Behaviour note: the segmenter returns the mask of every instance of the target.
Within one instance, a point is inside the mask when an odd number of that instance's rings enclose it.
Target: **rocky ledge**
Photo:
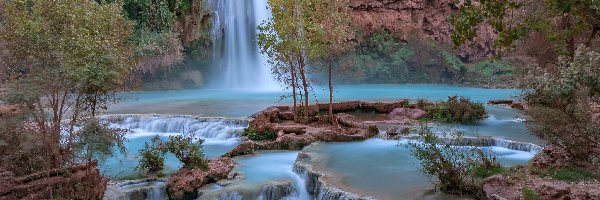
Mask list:
[[[529,175],[525,177],[511,177],[504,175],[495,175],[486,179],[483,184],[484,190],[488,199],[499,200],[516,200],[523,199],[523,190],[526,188],[532,191],[537,195],[539,199],[580,199],[585,200],[600,199],[600,183],[569,183],[561,181]]]
[[[292,181],[269,181],[269,182],[258,184],[255,183],[251,184],[238,184],[228,185],[223,188],[204,191],[201,191],[201,195],[198,199],[207,200],[220,200],[243,199],[252,199],[271,200],[292,199],[296,199],[293,197],[298,197],[298,193],[296,190]]]
[[[404,124],[408,121],[413,121],[418,118],[422,117],[427,113],[417,108],[411,108],[407,100],[393,102],[377,102],[373,103],[369,102],[356,101],[335,103],[333,105],[334,116],[322,115],[318,113],[328,112],[328,104],[320,104],[309,106],[309,117],[302,122],[293,122],[294,115],[291,108],[287,106],[270,107],[260,112],[253,115],[248,129],[254,133],[260,135],[273,135],[273,140],[262,141],[247,140],[225,155],[231,157],[242,155],[251,154],[258,150],[300,150],[305,146],[317,141],[334,142],[356,141],[363,140],[374,136],[379,133],[377,126],[373,125],[376,122],[364,122],[357,119],[353,116],[343,112],[366,111],[372,111],[381,114],[385,114],[390,116],[390,120],[381,121],[385,123],[395,123]]]

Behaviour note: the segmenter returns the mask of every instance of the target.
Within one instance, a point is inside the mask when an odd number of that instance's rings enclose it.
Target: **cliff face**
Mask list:
[[[424,38],[431,39],[446,45],[452,45],[451,36],[452,28],[448,21],[449,17],[458,11],[458,7],[454,0],[350,0],[351,12],[354,18],[353,23],[358,25],[367,33],[382,29],[388,30],[400,39],[407,40],[411,38]],[[463,47],[459,48],[459,55],[466,58],[481,57],[491,54],[493,54],[491,40],[494,34],[490,27],[480,27],[478,31],[478,35],[473,44],[468,47]]]

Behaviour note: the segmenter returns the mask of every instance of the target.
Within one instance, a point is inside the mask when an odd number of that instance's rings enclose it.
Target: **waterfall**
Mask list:
[[[107,191],[106,191],[103,199],[110,200],[116,200],[114,199],[123,200],[162,200],[167,199],[166,191],[166,185],[165,180],[153,179],[143,179],[141,180],[125,181],[117,183],[111,181],[107,186]]]
[[[127,135],[129,138],[150,136],[158,134],[165,135],[172,135],[184,132],[190,133],[199,138],[205,139],[205,142],[224,141],[232,140],[238,138],[244,128],[248,126],[248,121],[240,119],[206,118],[187,116],[172,116],[150,115],[111,115],[102,117],[104,120],[110,123],[112,127],[132,130]]]
[[[458,145],[470,146],[489,147],[500,147],[512,150],[528,152],[535,154],[542,151],[543,147],[532,143],[520,142],[492,137],[462,137]]]
[[[271,90],[275,90],[278,88],[271,76],[270,71],[264,56],[260,54],[257,43],[257,26],[265,20],[267,20],[271,14],[267,7],[267,0],[210,0],[209,3],[212,8],[214,14],[212,32],[213,48],[213,62],[218,73],[211,82],[212,86],[223,88],[234,89]]]
[[[306,181],[307,183],[308,176],[307,172],[303,172],[297,173],[293,171],[293,169],[289,172],[292,174],[294,186],[297,193],[293,196],[292,196],[287,199],[307,200],[311,199],[310,195],[306,186]]]

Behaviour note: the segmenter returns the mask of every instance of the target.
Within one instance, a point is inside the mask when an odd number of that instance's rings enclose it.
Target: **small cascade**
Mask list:
[[[310,154],[303,153],[301,152],[298,157],[294,165],[293,171],[301,177],[301,179],[304,183],[301,187],[305,188],[307,199],[330,200],[348,200],[352,199],[357,200],[373,200],[374,198],[360,195],[345,191],[327,182],[324,174],[319,171],[314,169],[310,163],[312,158]]]
[[[271,182],[264,185],[257,199],[258,200],[283,200],[281,199],[290,200],[305,200],[300,198],[299,197],[299,193],[297,192],[297,188],[295,188],[295,185],[290,182]]]
[[[239,137],[243,129],[248,126],[248,121],[239,119],[205,118],[186,116],[171,116],[149,115],[113,115],[102,118],[109,122],[113,127],[127,129],[132,131],[127,137],[137,137],[153,135],[158,133],[169,134],[179,134],[185,131],[203,139],[225,140]]]
[[[125,181],[117,183],[111,183],[107,186],[107,190],[104,197],[105,200],[163,200],[168,199],[166,192],[166,184],[164,180],[152,179],[143,179],[141,180]]]
[[[532,143],[520,142],[492,137],[463,137],[457,145],[466,146],[494,147],[500,147],[512,150],[528,152],[535,154],[541,151],[544,148]]]

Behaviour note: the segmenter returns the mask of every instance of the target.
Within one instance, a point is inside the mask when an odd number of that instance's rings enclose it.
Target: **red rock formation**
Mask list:
[[[458,8],[454,0],[350,0],[350,6],[352,9],[353,23],[361,27],[366,33],[370,33],[380,29],[384,29],[389,31],[404,40],[409,40],[409,38],[426,38],[434,40],[447,45],[452,45],[451,36],[452,28],[448,21],[449,16],[457,12]],[[472,47],[462,47],[459,54],[464,57],[482,57],[493,53],[492,48],[491,40],[495,35],[490,27],[479,27],[478,34],[473,43]]]
[[[294,114],[290,112],[291,108],[287,106],[271,107],[253,115],[253,119],[250,123],[249,128],[260,134],[266,132],[277,133],[277,138],[272,141],[253,141],[249,140],[244,142],[226,154],[229,158],[241,155],[252,154],[256,150],[284,150],[301,149],[305,146],[317,141],[325,141],[329,142],[338,141],[352,141],[363,140],[378,134],[378,130],[376,126],[361,122],[350,115],[341,112],[360,110],[370,110],[387,114],[395,109],[407,105],[406,100],[395,102],[374,102],[376,103],[356,101],[333,103],[333,109],[334,113],[333,120],[328,116],[314,116],[318,113],[328,111],[328,104],[318,104],[310,106],[311,114],[310,120],[302,123],[297,123],[291,122]]]
[[[427,114],[427,112],[417,108],[395,108],[389,115],[390,119],[396,120],[409,119],[420,119],[426,116]]]
[[[503,175],[495,175],[484,179],[483,188],[488,199],[496,199],[517,200],[522,199],[522,188],[526,187],[533,191],[538,195],[539,199],[600,199],[600,184],[596,183],[567,183],[555,180],[545,179],[533,176],[528,176],[521,179],[512,179]]]
[[[202,27],[209,23],[210,14],[203,12],[202,8],[208,5],[203,5],[204,1],[200,0],[192,0],[192,6],[188,14],[184,16],[178,16],[178,20],[175,21],[174,29],[176,33],[179,33],[181,42],[184,48],[188,48],[192,46],[195,41],[199,39],[199,35]]]
[[[52,199],[56,198],[67,199],[101,199],[105,191],[107,182],[106,178],[102,177],[96,167],[98,162],[94,161],[89,165],[76,165],[69,168],[55,169],[36,173],[21,177],[16,177],[12,172],[4,170],[0,167],[0,200],[25,199]]]
[[[228,175],[232,170],[234,168],[235,162],[232,158],[226,157],[220,157],[209,161],[209,168],[207,171],[202,169],[182,169],[170,176],[167,182],[167,189],[170,196],[179,199],[193,199],[197,198],[196,190],[211,182],[216,182],[217,180],[226,179]]]

